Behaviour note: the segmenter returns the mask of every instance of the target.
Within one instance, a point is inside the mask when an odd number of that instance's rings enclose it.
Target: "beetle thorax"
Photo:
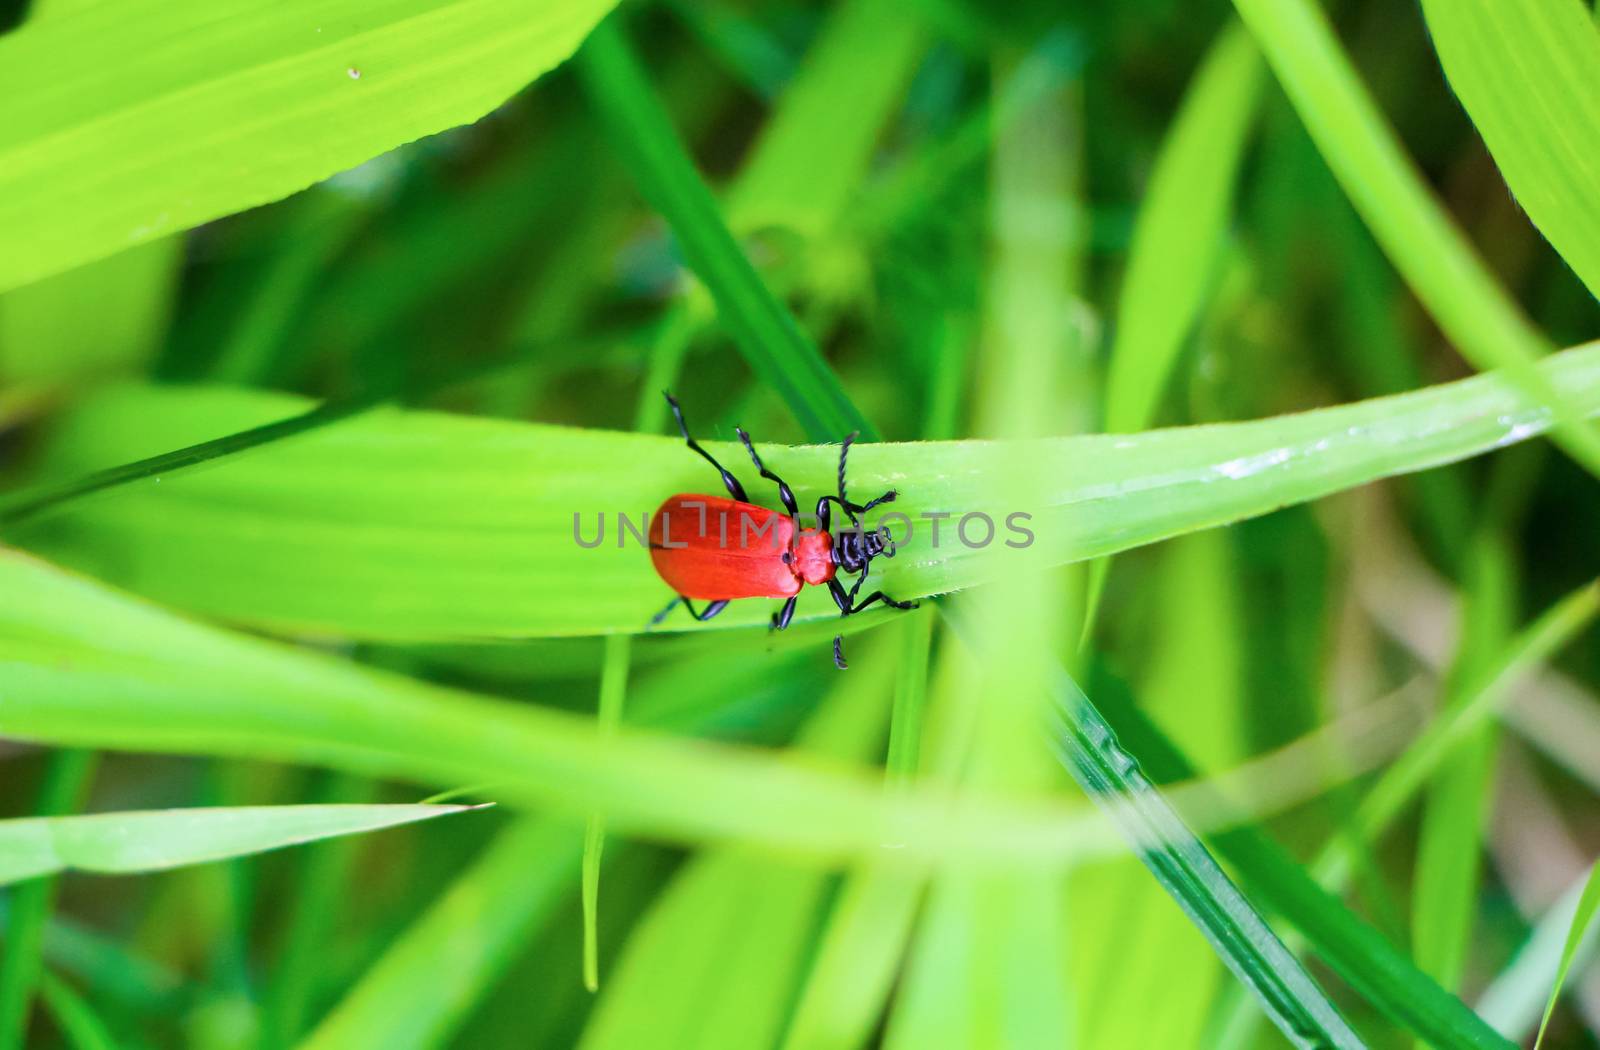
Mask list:
[[[793,563],[791,567],[794,574],[806,584],[817,585],[825,584],[835,576],[836,566],[833,551],[833,537],[826,532],[800,533],[795,539]]]

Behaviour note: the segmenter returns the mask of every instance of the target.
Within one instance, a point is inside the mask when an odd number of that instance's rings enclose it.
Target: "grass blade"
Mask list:
[[[632,933],[579,1044],[582,1050],[623,1050],[644,1045],[663,1045],[688,1050],[773,1045],[778,1039],[816,933],[818,916],[832,884],[829,872],[777,862],[740,846],[700,853],[670,882]],[[801,753],[836,759],[863,759],[881,738],[884,714],[879,700],[891,666],[883,660],[860,660],[860,674],[836,680],[831,695],[803,727],[795,741]],[[739,974],[740,995],[720,994],[730,972]]]
[[[294,1044],[305,1029],[307,1016],[327,978],[321,960],[344,915],[346,901],[353,889],[359,839],[345,838],[315,844],[302,851],[295,890],[282,919],[283,933],[270,980],[261,997],[259,1050],[277,1050]],[[327,774],[313,801],[325,803],[369,803],[378,786],[368,780],[350,775]]]
[[[1118,434],[1145,430],[1152,422],[1167,382],[1212,286],[1225,227],[1231,215],[1235,180],[1257,105],[1261,78],[1260,54],[1242,26],[1231,22],[1212,46],[1194,78],[1154,164],[1144,202],[1138,214],[1118,308],[1107,382],[1104,429]]]
[[[1235,0],[1235,6],[1252,32],[1341,185],[1395,265],[1457,349],[1475,368],[1505,368],[1507,378],[1538,400],[1558,407],[1557,442],[1592,473],[1600,474],[1600,437],[1581,412],[1565,402],[1561,385],[1538,373],[1534,362],[1551,348],[1495,279],[1428,188],[1363,85],[1315,0]]]
[[[1433,42],[1453,89],[1472,119],[1521,208],[1596,296],[1600,296],[1600,170],[1593,162],[1593,143],[1600,140],[1600,84],[1593,72],[1600,67],[1600,29],[1581,3],[1521,0],[1424,0],[1422,6]]]
[[[600,872],[605,833],[604,817],[591,814],[586,824],[582,864],[583,954],[583,975],[586,988],[592,992],[598,989],[598,905]],[[599,734],[604,738],[613,735],[622,722],[630,653],[630,638],[624,634],[606,637],[600,679],[600,694],[596,723]]]
[[[106,874],[144,873],[240,856],[331,837],[372,831],[468,810],[474,807],[430,805],[307,805],[301,806],[227,807],[97,814],[82,816],[21,818],[0,822],[0,884],[67,871]]]
[[[396,939],[301,1045],[306,1050],[415,1050],[447,1044],[534,934],[555,919],[581,869],[576,827],[548,818],[529,818],[504,831],[477,860]],[[724,655],[688,657],[668,671],[642,680],[633,697],[634,723],[703,733],[729,712],[768,714],[792,697],[767,683],[776,669],[787,680],[795,669],[792,657],[775,668],[758,664],[742,674],[728,674]],[[448,975],[441,975],[438,959],[447,956],[453,964]]]
[[[0,381],[6,387],[28,385],[48,388],[93,382],[114,375],[137,374],[145,368],[166,334],[183,246],[181,237],[169,237],[8,293],[0,298]],[[85,301],[97,303],[94,311],[81,308]]]
[[[1554,982],[1539,1027],[1534,1050],[1539,1050],[1552,1014],[1574,956],[1587,931],[1600,904],[1600,863],[1592,867],[1575,912],[1562,951]]]
[[[1243,825],[1208,837],[1217,852],[1233,866],[1252,899],[1268,911],[1282,915],[1306,936],[1318,956],[1360,994],[1390,1018],[1439,1047],[1469,1047],[1481,1050],[1511,1050],[1511,1045],[1457,998],[1444,990],[1338,898],[1321,887],[1286,851],[1256,826]],[[1112,726],[1129,751],[1138,755],[1146,770],[1161,783],[1192,779],[1198,774],[1192,763],[1152,724],[1122,687],[1107,675],[1096,675],[1095,688]]]
[[[1509,1038],[1521,1043],[1537,1031],[1541,1016],[1551,999],[1551,991],[1578,904],[1589,882],[1592,871],[1583,871],[1539,917],[1535,926],[1517,949],[1509,965],[1498,973],[1476,1000],[1475,1009],[1489,1023]],[[1591,924],[1574,945],[1571,965],[1583,970],[1593,958],[1600,945],[1600,929]]]
[[[1204,847],[1161,800],[1159,790],[1146,779],[1131,755],[1119,746],[1109,726],[1070,679],[1063,677],[1059,697],[1061,722],[1056,726],[1062,757],[1093,797],[1111,796],[1137,802],[1147,822],[1144,839],[1165,842],[1163,849],[1141,851],[1141,859],[1201,930],[1236,977],[1250,987],[1271,1019],[1294,1045],[1312,1047],[1359,1047],[1364,1045],[1325,994],[1286,949],[1247,898],[1233,884]]]
[[[833,9],[766,125],[727,199],[728,224],[742,232],[780,224],[813,239],[828,235],[867,173],[882,134],[926,48],[926,36],[917,11],[893,0],[849,0]],[[817,164],[817,158],[826,155],[827,164]]]
[[[532,705],[491,700],[185,621],[24,557],[0,551],[0,585],[12,599],[0,606],[0,734],[23,740],[172,753],[241,756],[307,763],[446,786],[489,782],[507,803],[543,807],[577,817],[602,810],[613,828],[680,841],[767,842],[811,858],[880,857],[886,836],[899,835],[908,864],[949,855],[995,864],[1076,858],[1107,846],[1086,841],[1084,815],[1049,799],[969,798],[954,814],[942,792],[883,792],[881,776],[839,765],[800,764],[756,750],[632,731],[599,741],[591,719]],[[810,638],[815,654],[834,628]]]
[[[1463,687],[1464,701],[1446,710],[1390,767],[1364,797],[1354,819],[1363,840],[1373,842],[1390,825],[1455,747],[1488,721],[1507,700],[1513,686],[1533,668],[1539,666],[1591,625],[1600,613],[1600,583],[1590,582],[1558,601],[1512,639],[1480,676]],[[1340,887],[1350,871],[1349,843],[1335,838],[1316,864],[1317,881]]]
[[[44,973],[41,982],[41,995],[57,1026],[61,1030],[72,1050],[117,1050],[120,1044],[89,1003],[64,981],[50,973]]]
[[[763,282],[724,222],[715,198],[701,178],[626,41],[618,19],[610,19],[596,30],[580,53],[577,66],[593,100],[642,193],[669,224],[689,267],[700,277],[716,303],[720,318],[759,377],[794,410],[805,433],[815,441],[837,440],[856,430],[870,440],[876,433],[856,409],[811,340]]]
[[[1434,976],[1446,989],[1459,986],[1475,916],[1478,881],[1482,871],[1482,839],[1497,746],[1498,725],[1484,719],[1453,746],[1432,775],[1417,842],[1412,894],[1413,954],[1420,968]],[[1474,543],[1459,651],[1451,675],[1453,684],[1447,713],[1473,702],[1472,688],[1508,644],[1514,599],[1508,551],[1496,530],[1487,526]]]
[[[508,956],[564,897],[579,866],[579,838],[572,827],[555,821],[528,818],[501,833],[491,846],[363,976],[360,982],[299,1046],[300,1050],[418,1050],[439,1045],[464,1018],[489,978],[503,970]]]
[[[1105,804],[1141,860],[1205,936],[1224,963],[1257,996],[1267,1014],[1294,1045],[1310,1047],[1360,1047],[1364,1045],[1333,1004],[1165,800],[1095,706],[1063,668],[1051,684],[1052,713],[1050,730],[1058,757],[1093,800]],[[943,604],[957,633],[971,644],[984,644],[979,625]]]
[[[32,20],[0,39],[0,221],[5,250],[0,253],[0,291],[16,287],[151,239],[277,199],[414,139],[477,119],[568,56],[612,4],[606,0],[558,0],[531,8],[517,0],[381,0],[332,8],[315,0],[226,0],[205,4],[139,1],[87,7],[76,16]]]
[[[669,597],[639,546],[618,542],[619,512],[634,528],[667,492],[705,488],[705,465],[671,438],[384,410],[315,430],[199,471],[149,478],[9,528],[7,538],[127,584],[168,603],[232,621],[300,632],[396,639],[450,639],[640,631]],[[854,481],[865,491],[901,486],[900,509],[917,527],[881,580],[890,593],[911,597],[961,589],[990,579],[1005,563],[1037,569],[1127,549],[1500,447],[1541,432],[1550,413],[1495,374],[1390,397],[1252,422],[1013,443],[976,441],[862,445],[850,457]],[[40,467],[45,478],[60,478],[305,412],[308,403],[282,395],[214,389],[123,389],[92,399],[62,421]],[[766,446],[765,456],[806,504],[834,485],[836,448]],[[1575,403],[1600,410],[1600,345],[1558,354],[1541,366]],[[937,549],[922,513],[987,513],[997,526],[996,540],[980,550],[952,541],[947,520]],[[769,608],[738,602],[706,628],[766,623]],[[1027,549],[1005,548],[1007,516],[1029,512],[1035,540]],[[837,616],[826,595],[807,593],[798,608],[801,619]],[[574,541],[575,514],[587,539],[603,513],[605,542],[590,550]],[[1026,486],[1002,486],[1020,460],[1031,466]],[[707,443],[726,462],[739,462],[739,447]]]
[[[847,872],[827,916],[813,960],[781,1043],[782,1050],[851,1050],[866,1045],[893,990],[896,971],[910,939],[927,880],[923,872],[869,864]],[[933,624],[933,609],[923,609],[902,618],[901,653],[886,758],[886,786],[893,791],[910,783],[917,774],[928,680],[928,660]]]
[[[45,933],[54,905],[56,886],[54,879],[36,876],[14,890],[5,925],[5,966],[0,968],[0,1047],[10,1050],[24,1043],[35,988],[44,972],[41,959]],[[41,817],[50,818],[75,811],[81,805],[96,764],[96,756],[90,751],[68,750],[54,755],[46,772],[37,809]],[[16,880],[4,878],[6,860],[0,858],[0,884]],[[4,842],[6,822],[0,822],[0,842]]]

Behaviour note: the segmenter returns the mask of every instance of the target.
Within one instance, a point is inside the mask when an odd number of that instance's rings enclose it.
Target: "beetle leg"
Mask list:
[[[885,503],[892,502],[898,497],[898,492],[894,489],[890,489],[882,495],[872,500],[858,508],[857,512],[862,514],[879,505]]]
[[[880,590],[874,592],[851,608],[850,613],[859,613],[875,602],[880,602],[895,609],[908,610],[918,608],[920,603],[915,601],[899,601],[889,597]]]
[[[730,601],[725,599],[709,602],[700,613],[696,613],[688,598],[684,598],[683,603],[688,612],[698,621],[704,622],[714,617],[726,608]]]
[[[822,518],[824,509],[828,503],[837,503],[843,512],[850,520],[854,529],[860,531],[862,525],[854,512],[860,508],[835,496],[829,495],[820,498],[818,504],[818,517]],[[818,531],[830,531],[825,527],[821,527]]]
[[[772,630],[784,630],[789,626],[796,609],[797,596],[791,596],[772,618],[771,624]]]
[[[670,601],[667,605],[650,620],[649,626],[652,627],[659,625],[671,612],[676,606],[685,600],[680,596]]]
[[[829,580],[827,584],[831,595],[839,608],[842,615],[849,615],[851,611],[852,599],[838,579],[834,578]]]
[[[660,624],[678,604],[682,603],[691,616],[698,621],[704,622],[717,615],[729,604],[729,600],[719,600],[708,603],[703,610],[697,613],[689,599],[681,595],[676,597],[649,622],[652,627]]]
[[[708,461],[719,473],[725,486],[733,499],[739,502],[748,502],[748,498],[740,482],[690,436],[680,407],[677,401],[671,394],[664,391],[664,395],[669,405],[687,446]]]
[[[799,512],[795,497],[789,486],[777,475],[766,468],[753,446],[748,434],[742,427],[736,427],[736,433],[748,452],[761,477],[774,482],[778,487],[780,500],[791,518],[798,518]]]
[[[862,611],[871,605],[879,602],[897,609],[906,610],[917,608],[920,603],[915,601],[900,601],[890,598],[879,589],[858,603],[855,599],[868,574],[861,572],[848,592],[836,578],[828,581],[829,592],[840,609],[841,616],[848,616]],[[834,657],[836,666],[841,670],[847,669],[848,665],[842,654],[842,635],[837,635],[834,642]]]

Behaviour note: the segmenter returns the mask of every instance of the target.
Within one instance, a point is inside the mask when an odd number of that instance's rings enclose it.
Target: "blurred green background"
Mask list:
[[[1040,1048],[1531,1045],[1559,977],[1544,1046],[1596,1046],[1600,1000],[1583,891],[1600,843],[1600,651],[1593,639],[1600,461],[1600,273],[1600,28],[1578,0],[1055,4],[933,0],[671,0],[612,7],[600,0],[38,0],[0,5],[0,819],[0,1047]],[[1033,512],[1041,542],[1025,554],[910,541],[875,581],[923,608],[850,621],[848,673],[832,668],[833,604],[811,593],[787,634],[762,629],[777,602],[747,601],[707,624],[646,622],[671,596],[640,549],[574,546],[571,521],[640,514],[674,491],[720,491],[715,474],[673,437],[662,388],[759,503],[777,505],[731,438],[741,424],[808,505],[832,486],[837,443],[853,430],[852,497],[898,487],[903,511]],[[118,813],[225,806],[223,824],[152,824]],[[495,809],[409,809],[438,790]]]

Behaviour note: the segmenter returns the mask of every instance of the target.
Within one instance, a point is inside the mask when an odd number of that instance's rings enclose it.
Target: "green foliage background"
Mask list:
[[[1595,695],[1600,470],[1600,27],[1580,0],[1424,0],[1420,7],[1300,0],[1059,6],[952,0],[665,0],[613,9],[605,0],[37,0],[0,6],[0,1046],[745,1048],[1429,1046],[1594,1045],[1600,1018],[1592,956],[1600,710]],[[808,593],[789,632],[766,632],[771,601],[645,628],[671,594],[620,531],[676,491],[716,491],[717,477],[671,433],[662,388],[760,503],[777,502],[730,437],[743,424],[807,507],[833,487],[838,443],[852,430],[851,495],[895,489],[915,528],[872,579],[921,609],[838,620],[828,597]],[[1028,513],[1032,545],[966,544],[960,517]],[[852,669],[835,671],[829,643],[843,628]]]

